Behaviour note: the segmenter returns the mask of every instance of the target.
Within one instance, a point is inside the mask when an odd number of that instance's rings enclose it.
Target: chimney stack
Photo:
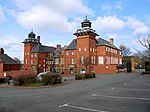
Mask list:
[[[110,43],[113,44],[114,44],[114,39],[112,38],[110,38]]]
[[[59,44],[57,44],[56,49],[59,50],[61,49],[61,45]]]
[[[0,50],[1,55],[2,54],[4,54],[4,49],[2,47]]]
[[[39,44],[40,42],[40,36],[37,36],[37,40]]]

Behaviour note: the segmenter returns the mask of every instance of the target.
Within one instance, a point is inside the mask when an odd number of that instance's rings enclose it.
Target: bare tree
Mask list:
[[[14,60],[19,63],[21,64],[21,60],[19,58],[15,57],[14,56]]]
[[[149,60],[150,63],[150,30],[145,37],[145,35],[141,35],[143,34],[141,33],[137,35],[137,40],[140,44],[141,45],[147,49],[145,51],[141,51],[137,50],[137,52],[143,57],[147,59],[145,60]]]
[[[80,64],[86,68],[86,73],[87,71],[88,66],[92,65],[91,64],[91,58],[89,57],[85,57],[82,55],[80,60],[79,63]],[[83,57],[82,58],[82,56],[83,56]]]
[[[122,51],[123,56],[128,56],[133,52],[129,49],[131,48],[129,48],[123,44],[122,43],[119,47]]]

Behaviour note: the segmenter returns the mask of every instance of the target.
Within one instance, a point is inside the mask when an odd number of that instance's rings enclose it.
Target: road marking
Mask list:
[[[127,83],[123,83],[123,85],[127,85]]]
[[[93,97],[99,97],[112,98],[122,99],[135,100],[145,100],[150,101],[150,98],[144,98],[130,97],[123,97],[115,96],[103,95],[95,94],[90,95]]]
[[[129,90],[142,91],[150,91],[150,89],[136,89],[132,88],[134,89],[130,88],[122,88],[112,87],[111,90],[116,89],[122,89]]]
[[[60,106],[59,107],[59,108],[66,107],[68,107],[77,109],[89,111],[94,112],[107,112],[109,111],[104,111],[100,110],[92,109],[82,107],[70,105],[68,104],[64,104]]]

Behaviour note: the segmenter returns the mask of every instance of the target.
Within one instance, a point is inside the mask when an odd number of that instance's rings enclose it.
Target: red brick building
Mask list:
[[[116,73],[117,65],[122,64],[122,54],[121,50],[116,47],[113,43],[113,39],[111,37],[110,42],[109,42],[101,38],[97,39],[96,38],[98,35],[95,30],[92,29],[91,26],[92,23],[86,18],[81,24],[81,28],[77,30],[74,34],[75,35],[78,37],[72,41],[66,49],[62,52],[62,56],[63,70],[66,73],[76,73],[93,72],[97,74],[109,74]]]
[[[111,37],[110,42],[109,42],[101,38],[97,39],[96,38],[98,35],[95,30],[92,29],[91,26],[92,23],[86,18],[81,24],[81,28],[77,30],[74,34],[78,37],[72,41],[69,45],[69,46],[61,48],[61,45],[57,45],[57,48],[53,47],[45,46],[40,43],[40,36],[35,37],[35,35],[32,31],[29,35],[28,33],[28,38],[25,39],[23,43],[24,43],[24,70],[34,70],[38,72],[48,71],[53,72],[63,72],[66,74],[79,73],[90,72],[94,72],[97,74],[109,74],[116,73],[117,65],[122,64],[122,54],[121,50],[116,47],[113,43],[113,39]]]
[[[4,50],[2,47],[0,50],[0,72],[1,76],[4,76],[4,72],[9,72],[13,70],[20,70],[20,65],[21,67],[20,63],[19,63],[10,57],[6,54],[4,54]]]
[[[54,52],[56,48],[42,45],[40,42],[40,36],[37,36],[37,39],[36,36],[33,32],[32,30],[32,32],[28,34],[28,38],[27,38],[23,41],[24,45],[24,70],[33,70],[37,72],[37,73],[42,72],[46,70],[46,61],[45,61],[47,57],[51,55],[51,53],[53,53]]]

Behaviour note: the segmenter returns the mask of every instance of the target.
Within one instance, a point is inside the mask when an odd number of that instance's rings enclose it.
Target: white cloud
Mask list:
[[[5,55],[6,54],[10,56],[13,58],[14,57],[18,57],[18,58],[22,59],[23,53],[23,46],[21,42],[22,41],[17,38],[15,37],[17,36],[4,35],[6,36],[2,36],[0,40],[0,47],[3,48],[4,48]]]
[[[17,11],[17,16],[16,16],[18,23],[19,23],[25,28],[30,29],[32,28],[42,30],[48,29],[52,29],[65,32],[72,32],[76,27],[77,26],[74,21],[69,22],[70,17],[77,15],[81,16],[83,14],[87,15],[92,13],[92,10],[87,7],[79,0],[53,0],[55,1],[47,0],[35,0],[32,4],[29,9],[24,9],[25,5],[24,2],[20,2],[19,0],[15,0],[16,3],[18,7],[22,11]]]
[[[124,21],[120,19],[115,16],[104,16],[102,17],[97,17],[96,21],[93,21],[93,26],[96,30],[100,32],[111,31],[121,30],[125,25]]]
[[[112,9],[112,5],[110,3],[106,2],[101,5],[101,9],[104,11],[108,11]]]
[[[146,33],[148,31],[148,27],[143,23],[145,22],[143,22],[131,17],[128,17],[126,22],[126,26],[129,27],[134,30],[133,35],[135,35],[139,33]]]
[[[122,10],[122,2],[121,1],[117,1],[113,3],[106,2],[102,3],[101,8],[104,12],[105,11],[106,14],[109,14],[113,12],[113,10],[117,10],[118,11]]]
[[[132,38],[131,35],[123,34],[109,34],[111,33],[107,34],[107,35],[109,38],[120,39],[129,39],[130,38],[131,39]]]
[[[4,15],[4,13],[0,5],[0,23],[4,22],[6,19]]]
[[[81,0],[52,0],[54,1],[50,0],[38,0],[38,4],[42,4],[44,6],[51,8],[53,10],[55,10],[55,12],[63,14],[74,14],[72,15],[79,14],[91,14],[92,12],[92,10],[90,9],[81,2]]]

